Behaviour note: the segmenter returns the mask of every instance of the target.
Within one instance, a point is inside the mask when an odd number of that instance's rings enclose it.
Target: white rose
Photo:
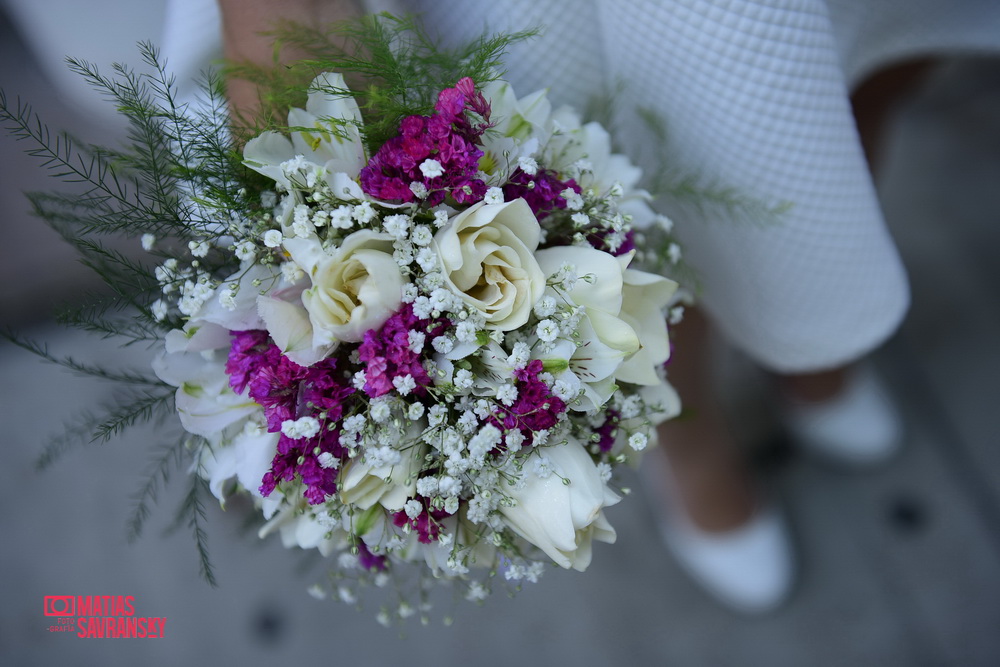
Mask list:
[[[509,495],[517,502],[514,507],[500,506],[506,524],[519,535],[540,549],[562,567],[584,571],[590,562],[592,540],[614,543],[617,534],[604,515],[603,508],[616,504],[621,499],[605,485],[596,466],[580,442],[572,441],[565,444],[539,449],[549,460],[555,472],[543,479],[530,473],[524,488],[508,490]],[[563,483],[563,478],[571,480],[568,485]]]
[[[313,285],[302,294],[302,302],[308,312],[313,331],[313,346],[318,347],[338,341],[361,342],[367,330],[380,327],[401,305],[404,280],[392,255],[392,239],[389,235],[368,230],[361,230],[348,236],[333,254],[309,259],[299,256],[291,241],[286,244],[296,262],[308,272]]]
[[[466,303],[482,313],[486,321],[486,328],[504,331],[514,330],[526,323],[534,305],[544,290],[545,278],[534,257],[540,235],[538,222],[523,198],[501,204],[478,203],[456,216],[435,235],[435,243],[446,277],[446,285]]]

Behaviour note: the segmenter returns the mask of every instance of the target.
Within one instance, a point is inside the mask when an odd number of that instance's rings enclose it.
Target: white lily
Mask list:
[[[632,269],[625,269],[623,273],[624,284],[622,308],[619,317],[634,329],[641,343],[640,350],[623,362],[615,375],[618,380],[643,385],[655,385],[661,382],[655,370],[669,359],[670,350],[666,318],[663,311],[670,303],[678,287],[676,282],[661,276]],[[632,257],[631,253],[620,258],[624,267]]]
[[[305,110],[294,108],[289,112],[288,126],[301,129],[292,133],[290,138],[276,132],[265,132],[247,142],[244,148],[244,164],[289,189],[293,186],[280,165],[300,155],[315,166],[321,167],[329,174],[343,173],[354,179],[366,163],[365,154],[358,127],[361,121],[360,111],[353,97],[348,93],[342,74],[324,73],[315,78],[310,88]]]
[[[198,464],[200,473],[208,479],[210,492],[221,501],[226,501],[222,486],[234,477],[252,496],[263,498],[259,490],[264,475],[270,470],[277,448],[279,433],[269,433],[263,429],[254,430],[243,429],[227,443],[216,446],[202,448]]]
[[[640,350],[640,341],[633,327],[620,316],[623,296],[624,279],[622,264],[609,254],[594,249],[571,246],[561,246],[537,252],[539,264],[546,275],[553,275],[565,264],[573,265],[586,274],[580,276],[575,285],[565,296],[571,303],[584,308],[574,339],[557,342],[555,348],[542,356],[553,359],[566,359],[567,365],[565,372],[572,372],[584,385],[584,394],[581,402],[573,405],[572,409],[585,411],[603,405],[613,393],[615,374],[626,359]]]
[[[189,432],[209,439],[213,444],[221,442],[223,430],[260,410],[260,406],[248,398],[237,394],[230,388],[223,355],[217,355],[219,359],[208,360],[201,353],[188,351],[165,352],[154,358],[152,365],[154,371],[161,380],[178,388],[175,397],[176,408],[183,427]]]

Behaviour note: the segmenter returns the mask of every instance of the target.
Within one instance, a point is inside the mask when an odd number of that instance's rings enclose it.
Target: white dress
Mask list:
[[[441,0],[368,0],[369,6],[422,13],[426,27],[446,42],[465,41],[483,32],[543,27],[541,36],[514,46],[507,61],[509,78],[521,95],[548,86],[552,101],[582,108],[594,97],[615,92],[618,139],[648,171],[669,159],[683,170],[697,171],[763,202],[792,206],[778,221],[749,221],[721,210],[676,219],[688,262],[699,272],[702,303],[730,341],[769,369],[803,373],[833,366],[861,357],[892,334],[907,310],[909,297],[906,274],[883,220],[848,102],[851,88],[879,67],[912,57],[954,52],[995,52],[1000,46],[1000,3],[990,0]],[[207,0],[169,0],[167,52],[185,56],[195,33],[202,49],[211,11],[184,9]],[[647,127],[629,114],[639,106],[656,111],[667,124],[671,141],[669,156],[652,149]]]
[[[487,27],[493,31],[545,26],[542,36],[513,47],[507,77],[524,93],[547,86],[553,99],[582,107],[590,97],[623,87],[615,105],[624,112],[639,106],[656,111],[668,123],[672,160],[766,202],[788,202],[792,208],[777,222],[754,224],[712,210],[717,219],[677,218],[677,230],[685,245],[686,259],[698,272],[702,288],[700,299],[729,340],[770,369],[789,372],[819,370],[858,358],[891,336],[907,310],[909,297],[905,272],[883,221],[849,107],[849,90],[875,70],[891,62],[927,54],[961,51],[995,51],[1000,45],[1000,3],[987,1],[871,0],[515,0],[480,2],[463,0],[404,0],[444,39],[467,39]],[[647,127],[623,113],[618,115],[619,138],[646,169],[655,169],[665,156],[651,152]]]

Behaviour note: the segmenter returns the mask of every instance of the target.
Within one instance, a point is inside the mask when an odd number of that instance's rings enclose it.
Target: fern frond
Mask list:
[[[157,415],[165,416],[173,413],[174,406],[173,402],[174,392],[172,386],[170,390],[152,391],[137,391],[129,395],[127,400],[121,399],[119,403],[108,409],[100,423],[96,425],[91,435],[91,442],[106,442],[132,427],[153,420]]]
[[[133,496],[134,506],[127,523],[127,538],[130,543],[141,537],[145,522],[151,514],[150,506],[158,500],[160,494],[169,482],[172,473],[183,465],[186,449],[187,435],[172,442],[161,446],[152,462],[147,468],[146,478],[138,490]]]
[[[204,527],[207,517],[202,497],[207,491],[207,484],[201,477],[191,474],[189,490],[179,507],[174,523],[168,530],[172,531],[184,525],[189,529],[195,542],[199,560],[199,570],[201,575],[210,586],[214,587],[218,586],[208,552],[207,535]]]
[[[78,361],[72,357],[68,356],[59,357],[49,352],[47,344],[26,340],[11,330],[0,330],[0,337],[48,362],[65,368],[78,375],[99,378],[104,380],[132,385],[143,385],[153,387],[170,387],[166,383],[153,376],[131,371],[111,370]]]

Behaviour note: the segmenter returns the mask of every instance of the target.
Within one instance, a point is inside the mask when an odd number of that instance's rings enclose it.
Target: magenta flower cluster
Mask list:
[[[614,445],[620,420],[620,412],[612,408],[605,413],[605,422],[601,425],[593,430],[599,436],[598,443],[600,451],[605,453],[610,451]]]
[[[372,397],[384,396],[394,388],[393,379],[408,375],[415,381],[414,395],[422,396],[426,393],[425,387],[432,383],[432,379],[424,368],[422,355],[410,348],[410,331],[425,332],[427,342],[443,332],[446,325],[445,321],[435,322],[414,316],[411,304],[406,304],[388,319],[379,330],[370,330],[365,333],[363,342],[358,350],[360,360],[365,364],[365,393]]]
[[[336,359],[331,357],[309,367],[299,366],[284,356],[269,338],[266,330],[234,331],[226,368],[232,389],[239,394],[246,390],[250,398],[263,407],[268,432],[279,433],[283,422],[308,416],[316,418],[321,425],[320,431],[311,438],[294,439],[281,434],[271,469],[263,478],[260,491],[266,498],[280,481],[293,481],[297,475],[306,487],[305,496],[311,504],[319,504],[336,491],[336,468],[320,466],[319,457],[326,452],[336,459],[345,460],[347,452],[339,443],[339,429],[332,428],[342,417],[345,402],[355,391],[336,371]]]
[[[566,411],[566,404],[552,393],[547,385],[537,377],[543,370],[543,361],[533,359],[528,365],[514,371],[518,393],[517,400],[510,406],[498,405],[491,422],[495,426],[503,430],[519,429],[526,437],[531,438],[533,432],[552,428],[558,423],[560,415]]]
[[[427,207],[437,206],[449,196],[459,204],[470,205],[483,199],[487,186],[478,176],[480,159],[484,154],[477,144],[479,137],[489,126],[490,107],[471,79],[463,78],[455,87],[440,91],[434,114],[427,116],[411,115],[401,121],[398,135],[387,141],[369,161],[360,174],[361,187],[367,195],[387,201],[413,202],[419,199],[413,188],[426,190],[424,202]],[[441,169],[420,169],[429,160],[436,161]],[[467,111],[478,115],[483,122],[472,122]]]
[[[503,186],[504,197],[505,201],[511,201],[518,198],[522,198],[526,201],[538,220],[542,220],[553,212],[566,209],[567,202],[562,193],[569,188],[578,194],[582,191],[579,185],[572,179],[565,181],[559,179],[557,173],[548,169],[538,169],[534,176],[518,168],[512,173],[508,183]]]
[[[438,540],[441,532],[440,520],[450,515],[446,510],[432,508],[426,498],[419,496],[415,499],[422,503],[423,507],[421,512],[411,519],[405,511],[399,511],[393,514],[393,522],[396,527],[401,527],[408,525],[417,533],[419,543],[429,544]]]
[[[371,552],[363,540],[357,540],[358,554],[358,560],[360,565],[367,570],[372,571],[385,571],[389,568],[387,563],[388,559],[385,555],[378,555]]]

